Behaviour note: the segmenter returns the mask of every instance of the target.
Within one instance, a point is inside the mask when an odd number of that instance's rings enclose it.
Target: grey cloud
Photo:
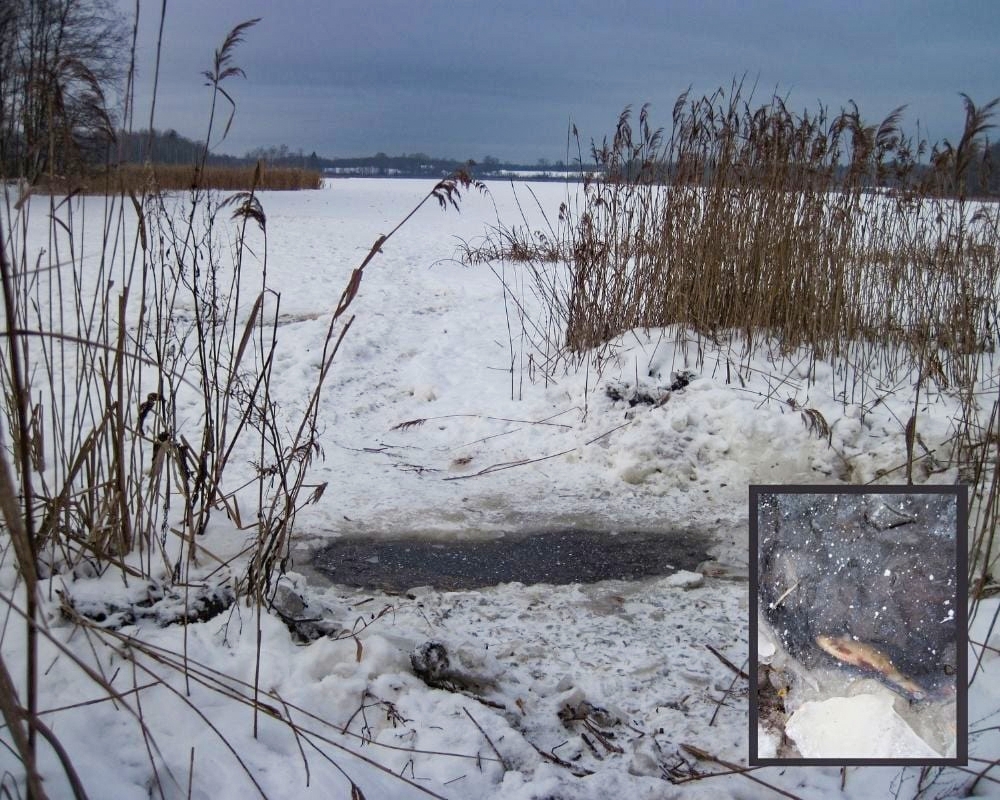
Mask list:
[[[460,157],[490,155],[521,160],[564,157],[567,121],[572,116],[585,136],[598,138],[610,131],[623,105],[653,102],[654,123],[665,124],[677,94],[691,84],[698,93],[709,92],[745,73],[763,103],[776,88],[796,108],[814,108],[819,100],[835,110],[854,98],[866,117],[875,121],[899,104],[908,104],[907,124],[921,123],[934,137],[956,137],[963,118],[959,90],[982,103],[1000,94],[1000,19],[991,3],[873,2],[673,2],[638,0],[625,6],[600,2],[443,2],[439,0],[372,0],[363,4],[301,0],[273,3],[260,0],[172,1],[168,10],[156,125],[199,136],[207,104],[199,75],[230,26],[251,16],[264,17],[235,54],[249,79],[229,85],[239,104],[237,123],[223,150],[239,153],[254,146],[281,143],[328,155],[413,151]],[[149,92],[155,8],[143,4],[141,91]]]

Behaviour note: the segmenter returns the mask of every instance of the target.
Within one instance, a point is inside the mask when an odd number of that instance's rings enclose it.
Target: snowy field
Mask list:
[[[519,218],[510,185],[496,182],[487,197],[470,190],[457,213],[428,204],[390,241],[366,272],[320,414],[323,457],[310,480],[329,483],[321,501],[300,513],[295,558],[279,592],[286,616],[319,620],[333,635],[302,645],[280,619],[239,605],[204,623],[157,627],[171,605],[157,587],[116,578],[55,580],[45,614],[54,640],[84,659],[122,695],[120,702],[81,703],[105,694],[48,640],[42,645],[42,717],[65,746],[91,798],[352,797],[352,782],[365,797],[528,798],[819,797],[890,798],[1000,796],[1000,770],[974,780],[1000,753],[1000,659],[996,650],[970,650],[970,665],[979,669],[969,694],[970,767],[926,774],[914,767],[771,767],[732,775],[749,753],[748,682],[731,667],[748,669],[748,484],[905,482],[905,421],[913,411],[909,391],[885,385],[882,403],[861,408],[843,374],[820,362],[810,383],[805,355],[734,360],[729,351],[675,345],[672,331],[637,332],[621,337],[604,369],[565,370],[546,385],[529,381],[518,355],[519,326],[489,265],[465,266],[455,258],[460,240],[473,241],[490,225]],[[640,581],[561,586],[511,584],[453,593],[417,587],[401,595],[328,585],[309,569],[309,550],[338,535],[421,536],[447,541],[571,528],[697,532],[717,561],[698,572]],[[279,402],[294,409],[311,388],[329,317],[350,275],[379,235],[393,228],[431,188],[426,181],[342,179],[317,192],[265,193],[269,284],[281,293],[275,385]],[[854,723],[815,715],[797,723],[803,737],[851,740],[864,726],[883,744],[911,735],[891,706],[903,701],[876,683],[865,686]],[[59,614],[59,590],[80,608],[114,598],[123,608],[147,600],[158,613],[138,617],[111,636],[72,626]],[[932,452],[952,437],[957,400],[932,389],[921,397],[921,437]],[[222,558],[240,552],[248,538],[217,516],[204,545]],[[972,638],[1000,647],[993,600],[981,604]],[[20,629],[11,617],[2,648],[12,675],[24,673]],[[42,749],[50,797],[71,795],[52,750]],[[608,385],[635,389],[636,378],[659,402],[632,406],[607,394]],[[559,183],[533,186],[551,220],[568,190]],[[14,797],[19,765],[3,748],[0,784]],[[263,712],[256,723],[250,704],[259,639]],[[830,438],[818,436],[801,409],[815,409],[829,425]],[[5,597],[16,591],[10,551],[0,572]],[[954,470],[917,475],[919,481],[955,483]],[[205,568],[205,585],[221,586],[232,576]],[[692,373],[689,384],[672,392],[667,388],[680,373]],[[524,210],[536,212],[521,188]]]

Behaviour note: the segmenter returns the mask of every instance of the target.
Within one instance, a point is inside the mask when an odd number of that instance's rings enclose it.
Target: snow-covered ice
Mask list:
[[[470,191],[459,214],[428,205],[390,241],[368,269],[352,311],[358,316],[337,359],[320,414],[324,458],[310,477],[330,488],[298,516],[299,543],[285,585],[340,632],[304,645],[277,616],[238,605],[209,621],[162,628],[145,618],[102,636],[68,623],[54,591],[45,611],[53,642],[43,643],[42,715],[71,755],[92,797],[143,798],[188,796],[208,798],[350,796],[351,780],[370,798],[438,796],[451,798],[768,797],[776,787],[797,797],[912,798],[927,782],[914,768],[769,768],[691,781],[748,761],[748,682],[720,659],[748,668],[747,487],[752,483],[901,482],[910,397],[883,391],[884,401],[861,409],[836,369],[818,362],[813,384],[794,371],[796,355],[739,359],[728,350],[674,345],[673,332],[639,331],[620,337],[602,370],[561,371],[545,386],[522,372],[520,327],[488,265],[463,266],[456,258],[457,237],[472,241],[489,224],[518,215],[509,185],[496,183],[487,198]],[[697,531],[728,568],[640,581],[561,586],[510,584],[452,593],[417,587],[403,594],[322,585],[309,574],[308,550],[337,535],[419,535],[451,540],[575,526],[612,530]],[[387,233],[430,189],[425,181],[349,179],[313,192],[265,193],[269,282],[282,294],[274,385],[280,405],[300,409],[313,379],[329,316],[350,274],[380,234]],[[1000,751],[1000,656],[976,649],[969,662],[980,671],[970,691],[971,771],[945,770],[922,797],[958,796]],[[820,748],[854,742],[861,724],[881,742],[898,735],[871,721],[884,700],[867,702],[858,722],[797,717],[794,730]],[[160,591],[106,575],[99,579],[56,579],[53,587],[78,603]],[[921,437],[932,451],[950,438],[956,399],[931,389],[921,397]],[[695,377],[661,404],[629,406],[603,392],[610,381],[662,390],[680,370]],[[441,684],[432,687],[415,673],[411,653],[435,642],[449,655]],[[58,710],[104,695],[57,647],[69,648],[122,693],[122,699]],[[220,557],[240,551],[247,538],[217,517],[204,543]],[[985,601],[974,624],[978,639],[1000,647],[1000,633],[990,627],[997,601]],[[54,798],[69,794],[52,752],[43,748],[42,766]],[[13,675],[23,674],[23,649],[11,624],[2,652]],[[255,738],[251,697],[259,637],[261,701],[267,705]],[[551,219],[568,187],[545,183],[534,188]],[[816,409],[830,426],[828,440],[811,430],[800,409]],[[20,769],[7,749],[0,751],[4,787],[12,787]],[[5,596],[17,594],[8,552],[0,576]],[[976,783],[977,794],[999,796],[996,770]],[[955,471],[940,471],[919,479],[953,484]]]

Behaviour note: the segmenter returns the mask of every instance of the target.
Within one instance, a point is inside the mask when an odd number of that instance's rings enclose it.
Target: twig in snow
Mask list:
[[[583,720],[584,724],[609,752],[613,752],[619,754],[623,754],[624,750],[618,746],[612,743],[609,739],[588,717]]]
[[[358,715],[359,714],[364,714],[364,710],[366,706],[365,700],[372,696],[366,688],[362,692],[361,701],[358,708],[353,713],[341,729],[341,733],[346,734],[351,724]],[[365,719],[363,730],[367,728],[367,722]],[[362,741],[364,741],[366,737],[362,736]]]
[[[737,667],[720,652],[710,644],[705,644],[706,649],[710,651],[714,655],[727,667],[741,677],[749,681],[749,675],[743,670]]]
[[[632,422],[628,421],[613,428],[586,442],[585,442],[584,446],[592,444],[619,430],[632,424]]]
[[[416,464],[399,462],[394,462],[392,466],[405,472],[412,472],[421,475],[426,472],[440,472],[440,469],[428,467]]]
[[[449,451],[457,450],[468,447],[491,440],[492,439],[513,434],[521,431],[521,428],[515,428],[500,433],[489,435],[473,441],[465,443],[449,449]]]
[[[510,771],[511,767],[496,747],[488,735],[471,714],[464,706],[463,711],[470,720],[481,733],[499,760],[502,766],[505,771]]]
[[[804,800],[799,796],[788,792],[748,773],[754,768],[745,767],[719,758],[698,747],[687,744],[680,744],[681,748],[696,758],[717,764],[743,776],[754,782],[766,787],[783,796],[796,800]],[[704,774],[701,778],[711,778],[714,774]]]
[[[599,760],[603,760],[604,758],[599,752],[594,745],[590,740],[584,732],[580,734],[582,740],[586,745],[591,752],[593,756]]]
[[[530,741],[526,740],[544,760],[568,770],[576,777],[585,777],[593,774],[593,771],[575,765],[555,755],[554,752],[546,752]]]
[[[478,472],[466,475],[450,476],[443,479],[450,481],[478,477],[498,471],[526,465],[554,458],[574,452],[581,448],[592,444],[622,428],[626,427],[632,423],[629,421],[607,431],[577,447],[533,459],[522,459],[510,462],[503,462],[486,467]],[[551,423],[533,423],[537,424],[553,424]]]
[[[393,431],[405,431],[422,425],[429,421],[452,418],[474,418],[523,424],[556,427],[570,429],[573,425],[562,423],[556,423],[548,421],[559,414],[540,420],[530,420],[511,418],[505,418],[486,415],[465,413],[467,414],[450,414],[424,418],[418,418],[401,422],[389,429]]]
[[[450,476],[442,479],[449,481],[465,479],[485,475],[494,472],[517,467],[550,459],[565,455],[577,449],[572,447],[571,449],[532,459],[523,459],[511,462],[503,462],[486,467],[478,472],[467,475]]]
[[[418,427],[426,423],[427,419],[425,418],[418,418],[402,422],[389,429],[392,431],[403,431],[408,430],[411,428]]]
[[[709,726],[713,726],[720,710],[732,692],[739,677],[748,678],[747,674],[741,669],[737,669],[734,665],[723,659],[726,664],[735,670],[736,674],[731,681],[731,683],[717,703],[715,710],[710,721]],[[720,658],[722,658],[721,654],[715,653]]]
[[[272,689],[271,694],[282,704],[289,727],[293,734],[302,759],[304,768],[307,788],[311,785],[311,776],[309,764],[302,743],[302,739],[299,727],[292,722],[292,716],[291,711],[288,705],[276,690]],[[192,749],[192,758],[193,756],[193,747]]]

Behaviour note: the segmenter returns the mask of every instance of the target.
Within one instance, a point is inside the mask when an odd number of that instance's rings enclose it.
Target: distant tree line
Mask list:
[[[530,163],[504,162],[494,156],[486,155],[470,167],[468,161],[430,156],[424,152],[406,153],[392,156],[380,151],[373,155],[344,158],[321,157],[314,151],[306,154],[301,148],[294,150],[283,144],[251,149],[242,156],[210,154],[207,163],[219,166],[251,166],[259,160],[271,166],[322,171],[334,175],[378,177],[437,177],[449,174],[459,168],[469,168],[477,178],[509,178],[521,173],[558,180],[578,176],[584,172],[605,169],[596,161],[592,164],[553,162],[543,159]],[[205,147],[204,142],[190,139],[171,129],[120,133],[112,159],[128,163],[151,162],[174,165],[193,164],[200,160]],[[971,195],[1000,196],[1000,171],[991,167],[1000,163],[1000,143],[984,146],[980,156],[967,165],[966,184]],[[678,166],[660,162],[651,168],[649,163],[634,159],[617,165],[615,177],[623,181],[633,180],[645,169],[646,179],[667,182],[672,178]],[[892,178],[885,177],[880,180],[871,179],[872,186],[893,186]],[[916,165],[916,177],[932,167],[928,165]]]
[[[205,151],[205,143],[185,137],[173,129],[161,130],[152,129],[133,132],[120,131],[109,155],[111,162],[132,163],[153,163],[171,165],[191,165],[200,163]],[[207,161],[210,165],[227,166],[244,166],[250,161],[232,156],[209,153]]]
[[[477,163],[450,158],[435,157],[422,152],[404,153],[392,156],[380,151],[373,155],[344,158],[321,157],[314,151],[307,154],[300,148],[294,150],[285,144],[254,148],[246,152],[243,157],[210,154],[208,160],[210,164],[245,166],[261,161],[273,167],[284,167],[323,171],[333,174],[358,175],[381,177],[438,177],[450,174],[460,168],[467,168],[480,177],[515,171],[547,171],[557,174],[575,170],[560,161],[552,163],[543,158],[533,164],[507,163],[488,155]],[[204,142],[188,139],[174,130],[119,133],[118,153],[122,162],[139,163],[149,160],[157,163],[174,164],[194,163],[204,150]]]

